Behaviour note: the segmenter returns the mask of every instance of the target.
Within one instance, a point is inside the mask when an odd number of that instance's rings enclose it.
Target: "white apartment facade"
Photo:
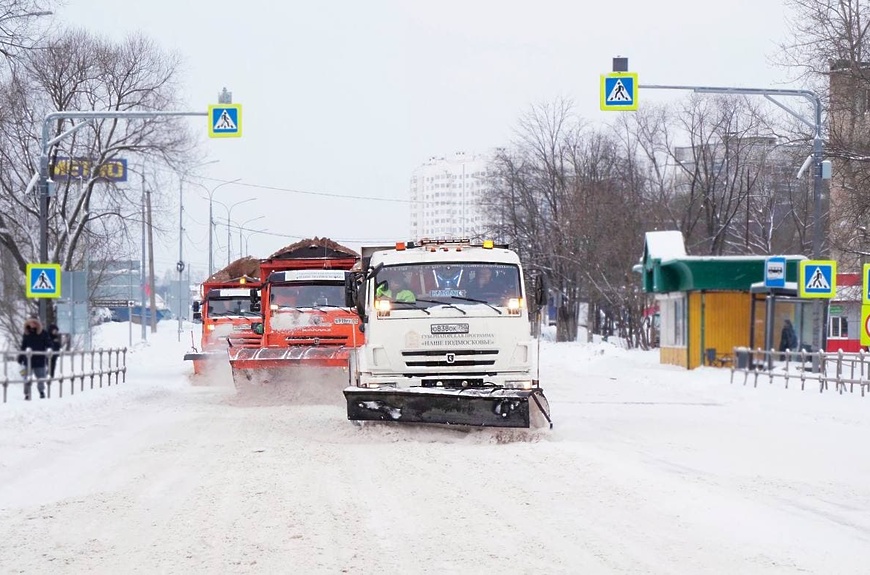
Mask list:
[[[479,205],[479,199],[488,187],[489,166],[494,156],[494,151],[489,153],[476,153],[456,152],[452,155],[443,157],[432,157],[413,171],[410,182],[410,234],[412,239],[428,238],[432,239],[459,238],[480,239],[484,229],[484,218]]]

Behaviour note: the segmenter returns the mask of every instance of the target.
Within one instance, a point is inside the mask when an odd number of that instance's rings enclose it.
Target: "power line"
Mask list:
[[[385,202],[409,203],[412,201],[408,199],[389,198],[329,193],[307,191],[260,184],[246,183],[235,181],[229,181],[211,177],[203,176],[199,178],[221,183],[232,183],[235,185],[267,190],[317,196],[350,199],[354,199]]]
[[[266,230],[250,230],[245,228],[244,231],[245,231],[252,235],[257,234],[275,237],[300,240],[310,238],[310,236],[303,236],[277,233]],[[337,242],[360,243],[391,243],[395,241],[395,239],[382,239],[360,238],[330,238]],[[230,226],[233,228],[238,229],[238,226]]]

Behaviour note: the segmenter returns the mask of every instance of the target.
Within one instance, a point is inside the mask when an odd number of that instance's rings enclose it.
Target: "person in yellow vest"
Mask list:
[[[386,298],[398,302],[405,302],[412,303],[416,302],[416,297],[414,293],[410,288],[411,282],[411,272],[405,271],[398,275],[392,279],[392,286],[389,280],[385,280],[379,283],[376,292],[376,298]],[[395,297],[392,296],[395,290]]]

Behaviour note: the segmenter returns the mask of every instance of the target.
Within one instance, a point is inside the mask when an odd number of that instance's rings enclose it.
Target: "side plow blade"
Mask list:
[[[393,421],[401,423],[419,423],[493,427],[526,428],[540,427],[548,424],[552,427],[548,402],[540,389],[526,390],[504,389],[486,389],[452,390],[425,388],[401,389],[348,387],[343,391],[347,401],[348,419],[352,421]]]
[[[226,359],[227,355],[226,350],[221,350],[219,351],[191,351],[186,353],[183,359],[186,361],[210,361]]]

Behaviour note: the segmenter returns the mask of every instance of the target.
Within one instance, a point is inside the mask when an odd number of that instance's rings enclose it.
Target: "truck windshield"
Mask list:
[[[212,297],[210,294],[207,300],[207,311],[208,317],[214,318],[219,317],[246,316],[259,315],[259,312],[255,312],[251,310],[251,305],[250,298],[242,296],[226,297]]]
[[[515,264],[468,263],[432,263],[382,267],[375,277],[375,297],[388,299],[399,302],[417,302],[420,307],[430,307],[443,304],[468,305],[486,304],[491,306],[506,307],[509,299],[522,297],[519,269]]]
[[[320,283],[316,284],[273,284],[270,291],[270,305],[277,306],[277,310],[310,307],[344,307],[345,299],[344,284],[328,283]]]

